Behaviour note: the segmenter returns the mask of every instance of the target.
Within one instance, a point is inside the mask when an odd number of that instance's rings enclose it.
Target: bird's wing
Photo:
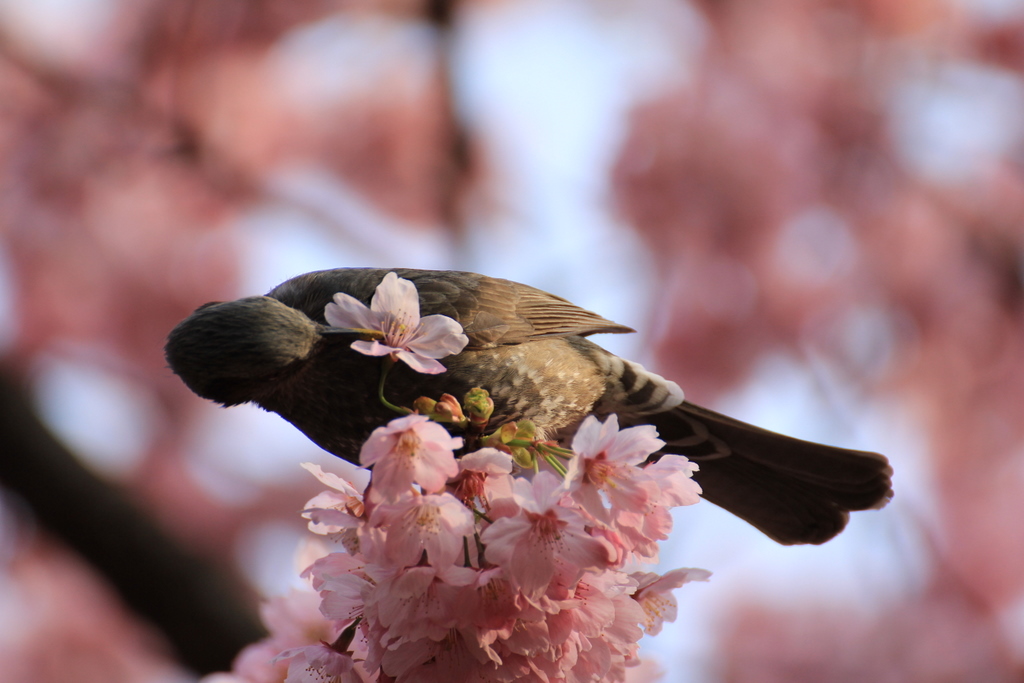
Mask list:
[[[397,269],[338,269],[309,273],[287,281],[270,292],[270,296],[304,312],[313,320],[324,323],[324,308],[336,292],[344,292],[368,304],[384,275],[392,270],[415,284],[420,295],[421,315],[441,314],[454,318],[462,325],[470,341],[468,348],[483,348],[520,343],[539,338],[562,336],[634,332],[632,328],[615,323],[559,297],[529,286],[506,280],[460,271]]]

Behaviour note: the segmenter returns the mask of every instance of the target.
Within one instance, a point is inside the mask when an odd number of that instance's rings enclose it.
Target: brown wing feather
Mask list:
[[[532,339],[563,336],[634,332],[631,328],[615,323],[559,297],[519,283],[460,271],[432,271],[396,268],[392,269],[338,269],[305,274],[281,284],[268,295],[304,312],[316,322],[325,323],[323,309],[336,292],[345,292],[368,304],[376,287],[387,272],[393,271],[416,284],[420,297],[422,315],[440,314],[450,316],[462,324],[470,340],[469,348],[482,348],[523,343]]]

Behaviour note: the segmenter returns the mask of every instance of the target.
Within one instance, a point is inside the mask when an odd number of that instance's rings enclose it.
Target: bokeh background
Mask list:
[[[161,343],[173,325],[201,303],[260,293],[301,272],[345,265],[472,269],[533,284],[641,331],[636,335],[596,340],[680,382],[691,400],[781,432],[890,455],[897,498],[882,512],[857,513],[842,536],[821,547],[782,548],[708,503],[680,511],[661,569],[695,565],[715,572],[711,582],[682,587],[678,622],[643,646],[673,683],[1024,681],[1024,2],[1019,0],[229,0],[0,0],[0,682],[185,683],[202,671],[226,667],[237,645],[260,634],[251,617],[259,600],[295,585],[295,549],[305,530],[296,512],[320,487],[297,463],[332,461],[279,418],[247,407],[221,410],[193,396],[164,366]]]

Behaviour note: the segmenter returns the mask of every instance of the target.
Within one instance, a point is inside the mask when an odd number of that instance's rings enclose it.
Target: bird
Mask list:
[[[540,289],[508,280],[468,272],[390,268],[343,268],[306,273],[285,281],[264,295],[202,305],[170,331],[164,350],[169,367],[196,395],[228,407],[248,402],[280,415],[326,451],[358,465],[359,448],[373,430],[397,416],[377,398],[381,362],[351,349],[352,338],[328,324],[324,309],[337,292],[348,294],[366,305],[388,272],[415,284],[422,315],[446,315],[459,323],[469,341],[460,353],[440,359],[445,372],[425,375],[397,362],[387,379],[387,401],[407,407],[420,397],[463,396],[476,386],[487,390],[494,403],[490,426],[528,419],[536,425],[536,438],[567,443],[585,417],[617,415],[621,426],[652,424],[666,445],[652,459],[666,453],[681,454],[699,466],[694,475],[705,499],[743,519],[780,544],[822,544],[846,528],[850,512],[884,507],[892,496],[892,468],[884,455],[805,441],[756,427],[685,400],[678,384],[602,348],[587,337],[602,333],[629,333],[633,330]]]

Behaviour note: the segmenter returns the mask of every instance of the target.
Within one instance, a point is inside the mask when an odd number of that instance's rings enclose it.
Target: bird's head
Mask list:
[[[322,328],[303,313],[271,297],[255,296],[228,302],[216,302],[205,304],[176,326],[169,336],[165,348],[165,356],[171,368],[193,392],[205,398],[227,405],[235,405],[256,399],[261,393],[309,357],[320,340]]]

